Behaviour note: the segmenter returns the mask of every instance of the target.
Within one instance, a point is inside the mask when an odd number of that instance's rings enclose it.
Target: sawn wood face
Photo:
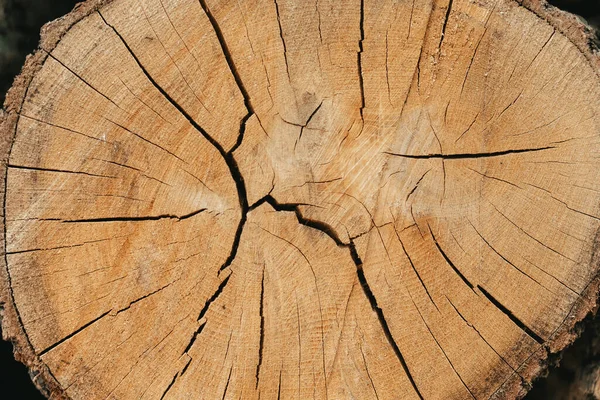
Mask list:
[[[31,368],[34,381],[48,397],[79,399],[292,399],[461,399],[518,398],[545,367],[546,355],[562,350],[574,337],[573,328],[594,307],[598,288],[597,235],[600,225],[599,65],[586,40],[586,27],[539,1],[479,0],[228,1],[224,0],[89,0],[64,19],[45,27],[40,50],[30,58],[10,93],[2,116],[4,187],[4,267],[0,281],[4,337],[16,342],[18,356]]]

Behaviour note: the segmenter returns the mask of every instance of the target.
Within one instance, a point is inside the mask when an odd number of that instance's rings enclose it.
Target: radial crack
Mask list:
[[[110,176],[79,171],[74,171],[58,169],[47,168],[26,166],[8,164],[6,168],[12,169],[27,170],[31,171],[44,172],[63,173],[68,174],[74,174],[83,175],[95,177],[114,179],[118,177],[114,176]]]
[[[249,119],[255,112],[248,92],[244,85],[236,66],[222,31],[216,19],[207,5],[205,0],[199,0],[200,4],[211,24],[224,55],[227,64],[244,100],[244,104],[248,112],[240,121],[240,125],[238,139],[230,151],[231,154],[241,145],[246,128],[246,124]]]
[[[19,113],[19,117],[26,118],[37,122],[43,124],[56,128],[70,132],[92,140],[104,143],[114,144],[113,143],[96,137],[92,136],[86,134],[66,127],[34,117],[22,113]]]
[[[245,183],[236,161],[232,152],[226,152],[219,142],[217,141],[194,120],[181,105],[176,102],[153,78],[146,69],[125,40],[115,28],[107,22],[101,12],[97,11],[101,18],[108,27],[110,27],[123,44],[146,77],[153,85],[189,122],[220,154],[227,166],[235,183],[238,194],[238,197],[241,210],[241,214],[232,245],[231,253],[220,268],[221,271],[231,265],[237,253],[242,232],[247,219],[248,205]]]
[[[258,388],[259,381],[260,369],[262,364],[264,343],[264,285],[264,281],[265,269],[263,265],[263,270],[261,282],[260,303],[259,313],[260,317],[260,329],[259,352],[259,357],[256,372],[256,388]]]
[[[282,42],[283,50],[283,54],[286,68],[286,72],[289,80],[291,80],[291,77],[289,71],[289,66],[287,56],[287,48],[283,33],[279,9],[279,6],[277,0],[273,0],[275,7],[280,37]]]
[[[429,170],[424,173],[416,183],[412,190],[409,192],[405,200],[405,203],[408,202],[408,201],[412,194],[413,195],[416,190],[421,182],[424,178],[431,170],[430,168]]]
[[[210,306],[220,295],[223,291],[229,280],[231,276],[231,274],[229,274],[220,284],[214,294],[206,301],[204,306],[202,310],[201,310],[197,319],[199,321],[202,319],[208,310]]]
[[[544,151],[544,150],[555,149],[555,147],[549,146],[547,147],[524,149],[516,149],[493,152],[481,153],[465,153],[445,154],[437,153],[421,155],[402,154],[391,152],[383,152],[386,154],[399,157],[414,159],[469,159],[487,158],[498,157],[515,154]]]
[[[38,353],[38,356],[41,357],[60,345],[68,340],[72,338],[84,330],[100,320],[106,316],[109,315],[110,311],[107,311],[96,318],[90,321],[63,338],[51,345],[47,347]]]
[[[129,304],[125,307],[118,310],[114,315],[117,315],[131,308],[131,306],[143,300],[148,298],[161,291],[172,285],[174,283],[179,280],[179,278],[174,281],[167,284],[149,293],[134,300],[129,302]]]
[[[421,394],[401,352],[396,342],[395,341],[385,318],[383,310],[378,306],[377,301],[367,281],[362,268],[362,262],[356,263],[356,260],[360,260],[353,245],[350,251],[353,253],[353,257],[357,266],[357,272],[358,278],[364,293],[366,296],[373,310],[377,316],[381,327],[389,344],[392,348],[411,384],[413,388],[421,400],[423,400],[423,396]]]
[[[128,217],[114,217],[100,218],[82,219],[62,220],[59,222],[66,223],[97,223],[120,222],[152,221],[155,221],[165,219],[173,219],[179,221],[187,219],[206,211],[206,207],[180,216],[177,215],[167,214],[152,216]]]
[[[400,243],[404,253],[406,256],[412,268],[421,284],[425,291],[431,302],[438,311],[439,312],[440,311],[436,303],[433,299],[428,289],[415,266],[402,241],[399,234],[395,228],[394,231]]]
[[[232,371],[232,365],[229,370],[229,373],[222,397],[222,400],[224,400],[226,396],[227,392],[230,383]]]
[[[466,285],[474,291],[474,286],[460,271],[450,259],[441,247],[438,242],[428,223],[429,231],[432,237],[434,243],[436,247],[446,262]]]
[[[544,289],[554,294],[555,294],[547,288],[541,283],[537,280],[519,268],[493,247],[489,241],[479,232],[470,220],[468,220],[469,223],[478,235],[487,246],[498,256],[505,262],[511,266],[523,275]]]
[[[198,336],[203,330],[207,322],[201,322],[204,317],[210,306],[220,295],[223,291],[229,280],[232,274],[229,274],[219,285],[217,289],[211,297],[207,299],[197,319],[200,323],[200,324],[187,345],[182,354],[187,354],[195,342]]]
[[[359,346],[361,352],[363,363],[365,367],[365,371],[370,382],[375,395],[377,400],[379,400],[379,397],[374,383],[370,373],[368,367],[362,346]]]
[[[418,307],[414,301],[411,296],[411,300],[421,319],[433,339],[445,358],[452,369],[465,388],[469,393],[473,399],[477,399],[475,396],[470,389],[466,384],[463,379],[455,368],[452,362],[439,342],[420,311]]]
[[[442,29],[440,40],[438,47],[438,51],[442,51],[441,50],[445,37],[446,30],[453,4],[453,0],[449,0],[448,6],[447,7]]]
[[[357,54],[357,61],[358,73],[359,85],[361,100],[361,104],[359,110],[361,120],[363,125],[361,132],[364,127],[364,117],[363,112],[366,105],[365,99],[364,80],[362,66],[362,55],[364,50],[363,43],[365,38],[364,25],[364,0],[361,0],[360,5],[360,20],[359,24],[360,36],[358,43],[359,47],[359,50]]]
[[[500,359],[507,365],[511,368],[514,373],[517,373],[514,367],[508,363],[508,361],[489,343],[481,333],[475,326],[475,325],[467,320],[458,309],[447,296],[445,296],[450,305],[451,305],[458,315],[465,323],[468,326],[473,329],[474,332],[486,343],[489,348],[493,350]]]
[[[311,114],[303,125],[300,126],[300,132],[298,138],[295,143],[294,147],[294,151],[295,150],[298,143],[301,139],[303,134],[304,129],[308,126],[312,119],[319,110],[323,104],[322,100],[320,103]]]
[[[540,345],[543,345],[545,341],[542,337],[537,334],[523,322],[517,317],[507,308],[503,305],[487,291],[479,285],[476,286],[486,298],[497,308],[502,312],[516,325]]]
[[[160,400],[163,400],[175,383],[180,373],[179,372],[175,374],[172,380],[166,388],[162,395],[161,394]]]
[[[278,203],[272,196],[267,195],[255,203],[250,209],[254,209],[264,203],[268,203],[277,211],[283,211],[294,212],[300,224],[304,225],[322,232],[328,236],[340,247],[348,249],[352,259],[356,266],[357,276],[364,293],[370,304],[377,316],[381,327],[389,344],[392,348],[411,384],[420,399],[424,399],[423,398],[415,382],[403,356],[391,333],[382,309],[378,306],[377,301],[366,279],[362,266],[362,261],[359,256],[355,246],[353,242],[347,243],[343,243],[333,228],[324,222],[308,219],[303,217],[299,209],[300,204],[292,204]]]
[[[123,235],[119,236],[88,241],[85,241],[81,243],[51,247],[41,248],[26,249],[22,250],[8,251],[5,252],[5,255],[8,255],[24,253],[40,251],[49,251],[70,248],[85,246],[85,245],[90,244],[117,239],[125,237],[130,235]],[[45,221],[58,221],[58,219],[39,219]]]
[[[87,81],[81,76],[73,70],[67,66],[61,61],[52,54],[42,49],[48,56],[59,64],[63,67],[87,86],[101,96],[118,108],[128,114],[130,113],[123,109],[116,103],[111,99],[101,92]]]
[[[166,388],[160,398],[160,400],[163,400],[167,394],[169,392],[176,382],[178,378],[182,376],[185,372],[190,364],[192,360],[190,357],[189,359],[184,367],[179,371],[175,374],[172,380],[168,386]]]

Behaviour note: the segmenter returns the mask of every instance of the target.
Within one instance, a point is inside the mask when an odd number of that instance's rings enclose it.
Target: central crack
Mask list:
[[[231,273],[224,272],[233,262],[237,254],[241,238],[247,219],[248,213],[262,204],[268,203],[277,211],[283,211],[294,212],[300,224],[327,234],[339,247],[347,248],[356,267],[357,276],[363,291],[377,317],[384,334],[418,396],[423,398],[393,337],[383,311],[378,304],[365,276],[363,269],[363,264],[352,240],[348,243],[342,242],[333,227],[321,221],[305,218],[299,208],[300,204],[289,204],[279,203],[269,194],[264,197],[251,206],[248,203],[245,182],[233,153],[242,143],[247,121],[254,113],[249,96],[243,85],[225,41],[221,30],[204,0],[199,1],[209,20],[221,45],[227,63],[244,99],[244,103],[248,112],[241,120],[238,137],[234,146],[228,151],[192,118],[190,114],[169,95],[151,76],[130,47],[124,39],[114,27],[108,23],[98,10],[98,13],[106,25],[110,27],[120,39],[146,77],[154,86],[187,120],[219,153],[225,162],[235,183],[237,191],[241,212],[240,218],[229,255],[219,269],[218,276],[226,274],[211,297],[206,300],[198,317],[199,325],[182,354],[187,354],[206,325],[206,321],[202,321],[211,304],[220,296],[230,279]],[[175,374],[172,381],[164,392],[162,398],[172,388],[176,380],[184,374],[191,361],[191,357],[183,369]],[[360,66],[362,47],[362,38],[360,43],[360,51],[358,57]],[[363,37],[362,28],[362,15],[361,18],[361,37]],[[436,154],[426,158],[438,157]],[[364,96],[361,111],[364,106]]]
[[[283,211],[294,212],[299,223],[302,225],[315,229],[327,235],[335,242],[337,246],[348,249],[351,257],[356,267],[357,276],[362,289],[372,309],[376,314],[381,327],[389,344],[392,348],[411,384],[420,399],[424,399],[423,398],[418,388],[402,354],[398,346],[393,337],[383,311],[379,305],[375,296],[365,276],[363,268],[363,263],[356,249],[354,242],[350,239],[349,243],[344,243],[336,233],[334,228],[324,222],[307,218],[303,216],[300,210],[300,204],[282,203],[278,203],[274,197],[267,195],[248,208],[250,212],[262,204],[267,203],[277,211]]]
[[[176,108],[197,131],[217,150],[225,162],[235,183],[241,210],[241,215],[236,232],[229,257],[225,261],[218,271],[222,271],[232,263],[237,253],[242,232],[246,221],[249,208],[244,180],[237,163],[233,155],[233,151],[241,144],[245,130],[245,125],[249,118],[253,113],[248,95],[242,84],[238,74],[235,68],[227,47],[223,47],[223,51],[228,64],[244,98],[245,104],[248,110],[248,114],[241,120],[239,133],[236,143],[230,151],[226,151],[220,143],[216,140],[192,118],[190,114],[167,93],[156,81],[146,69],[125,40],[115,27],[108,23],[100,11],[97,12],[107,26],[110,27],[119,38],[146,77],[159,92]],[[222,46],[225,43],[216,23],[205,4],[201,2]]]

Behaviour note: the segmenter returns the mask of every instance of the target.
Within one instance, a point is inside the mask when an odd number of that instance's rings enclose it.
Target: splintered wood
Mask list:
[[[78,399],[481,399],[521,397],[545,367],[548,354],[560,351],[575,337],[574,327],[596,305],[600,190],[599,61],[589,46],[586,26],[540,1],[498,0],[246,0],[91,0],[44,29],[40,50],[29,59],[8,96],[2,127],[4,256],[0,282],[4,337],[15,342],[18,358],[29,366],[35,384],[47,397]]]

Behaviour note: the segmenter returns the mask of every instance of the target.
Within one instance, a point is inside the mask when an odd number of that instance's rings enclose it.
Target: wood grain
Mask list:
[[[574,18],[538,1],[480,0],[354,1],[90,0],[64,18],[45,27],[39,52],[30,57],[8,96],[2,120],[4,261],[0,282],[4,338],[12,340],[40,390],[49,398],[241,398],[480,399],[521,397],[544,368],[547,355],[561,351],[574,338],[573,327],[595,308],[598,289],[597,239],[600,223],[599,60],[589,45],[589,30]]]

